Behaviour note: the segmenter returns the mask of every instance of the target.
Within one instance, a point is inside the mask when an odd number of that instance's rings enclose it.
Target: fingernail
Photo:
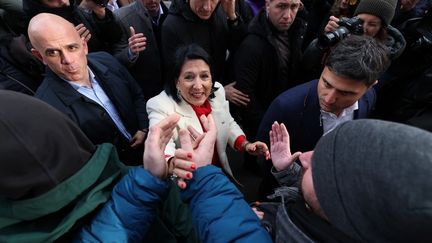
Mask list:
[[[191,173],[187,173],[186,176],[188,179],[192,178],[192,174]]]
[[[193,170],[196,170],[196,166],[197,165],[193,164],[189,167]]]
[[[187,157],[191,159],[192,157],[192,153],[187,153]]]
[[[181,182],[180,185],[181,189],[184,189],[186,186],[184,182]]]

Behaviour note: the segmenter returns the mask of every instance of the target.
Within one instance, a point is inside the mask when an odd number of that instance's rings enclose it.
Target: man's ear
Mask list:
[[[87,55],[88,53],[88,46],[86,40],[85,42],[85,38],[81,38],[83,47],[84,49],[85,54]]]
[[[35,48],[31,48],[31,52],[33,56],[34,56],[39,60],[45,64],[43,59],[42,56],[39,51],[38,52]]]

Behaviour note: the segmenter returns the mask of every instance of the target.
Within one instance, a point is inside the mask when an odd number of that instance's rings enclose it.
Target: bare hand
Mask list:
[[[272,129],[269,134],[270,138],[272,163],[276,170],[279,171],[289,168],[298,158],[301,154],[301,152],[297,152],[291,155],[290,147],[290,143],[288,131],[283,123],[280,126],[277,122],[273,122]]]
[[[338,18],[334,16],[330,16],[329,20],[326,26],[325,27],[324,32],[329,32],[334,30],[340,26],[337,23],[339,22],[339,18]]]
[[[258,141],[253,143],[248,143],[245,147],[246,152],[247,152],[250,154],[255,156],[262,155],[264,156],[266,160],[270,159],[270,155],[269,150],[266,144],[262,142]]]
[[[144,168],[147,169],[153,175],[162,179],[166,178],[168,174],[168,167],[165,158],[164,151],[167,144],[173,135],[173,131],[176,126],[178,121],[181,118],[177,115],[173,114],[164,119],[157,124],[150,128],[150,131],[147,139],[145,143],[144,156],[143,154]]]
[[[192,179],[192,174],[188,176],[189,171],[194,170],[197,168],[211,164],[213,156],[215,142],[216,140],[216,126],[213,119],[211,114],[207,116],[202,115],[200,119],[206,131],[200,139],[199,143],[194,145],[191,140],[191,136],[196,136],[197,133],[195,129],[191,128],[195,131],[191,131],[196,135],[191,135],[189,130],[189,132],[182,128],[179,135],[180,137],[181,149],[177,149],[175,153],[175,167],[174,171],[177,175],[183,179]],[[183,187],[179,185],[183,190],[186,186],[186,183]],[[178,164],[182,164],[182,168],[179,168]]]
[[[79,34],[81,38],[85,40],[87,42],[89,41],[91,37],[91,33],[90,32],[84,25],[84,24],[80,23],[82,24],[80,24],[76,26],[75,27],[75,28]]]
[[[237,18],[236,14],[235,13],[235,1],[237,0],[221,0],[220,3],[225,13],[230,20],[233,20]]]
[[[223,87],[225,88],[226,98],[226,99],[232,103],[238,106],[247,106],[250,100],[247,94],[245,94],[234,87],[234,86],[236,83],[237,82],[233,82]]]
[[[144,51],[146,48],[146,38],[143,33],[135,33],[135,29],[131,26],[129,27],[130,31],[130,36],[128,40],[128,44],[130,51],[131,49],[132,54],[137,55],[140,53],[138,52]]]
[[[138,146],[144,142],[144,140],[146,133],[144,131],[138,130],[134,135],[131,141],[131,147],[134,148]]]

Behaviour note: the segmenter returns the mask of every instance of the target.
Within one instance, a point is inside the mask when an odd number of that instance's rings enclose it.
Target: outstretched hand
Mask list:
[[[200,167],[205,166],[211,164],[213,156],[217,132],[216,131],[216,126],[213,119],[211,114],[207,116],[202,115],[200,119],[206,131],[203,135],[199,134],[195,129],[190,126],[188,127],[188,131],[184,129],[181,129],[179,134],[180,138],[181,148],[176,150],[175,155],[173,162],[175,165],[174,173],[180,177],[184,179],[191,179],[193,176],[190,171]],[[184,187],[180,186],[181,188],[185,188],[186,185],[184,183]],[[192,139],[195,139],[195,142],[192,142]],[[177,165],[182,165],[182,168],[181,168]],[[187,174],[191,174],[188,177]]]
[[[171,138],[174,130],[180,117],[175,114],[173,114],[164,119],[157,124],[151,127],[145,144],[144,155],[143,154],[144,168],[146,169],[153,175],[162,179],[166,178],[168,174],[168,167],[165,158],[164,151],[167,144]]]
[[[290,140],[288,132],[284,124],[280,124],[275,121],[272,126],[270,133],[269,131],[270,142],[271,146],[270,146],[272,161],[273,165],[278,172],[282,170],[287,169],[292,165],[294,161],[296,161],[301,154],[301,152],[297,152],[291,155],[290,144]]]
[[[245,147],[246,152],[247,152],[252,155],[257,156],[261,155],[265,157],[266,160],[269,160],[271,155],[270,154],[269,150],[266,144],[262,142],[258,141],[257,141],[253,143],[248,143]]]

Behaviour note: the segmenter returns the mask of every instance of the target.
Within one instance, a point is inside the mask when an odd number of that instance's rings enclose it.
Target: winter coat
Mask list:
[[[250,138],[254,138],[262,117],[273,99],[289,88],[297,85],[298,66],[301,59],[301,47],[306,24],[302,19],[296,18],[293,24],[288,31],[290,40],[289,46],[290,58],[288,62],[288,76],[282,72],[283,67],[279,60],[280,53],[275,42],[274,32],[277,32],[266,16],[266,12],[263,8],[259,14],[254,17],[249,26],[248,34],[245,38],[235,54],[235,59],[233,68],[234,78],[236,82],[235,88],[236,88],[249,96],[250,101],[244,109],[238,109],[243,119],[246,133]]]
[[[189,2],[184,0],[174,0],[170,6],[169,13],[162,27],[162,49],[165,77],[165,82],[171,82],[173,78],[172,70],[173,62],[176,50],[181,46],[194,43],[200,45],[212,58],[211,64],[213,76],[213,80],[222,82],[225,74],[225,61],[227,57],[227,51],[232,51],[239,45],[244,35],[243,21],[240,20],[237,26],[233,26],[228,23],[226,15],[221,6],[217,5],[209,20],[201,20],[190,8]]]
[[[120,40],[122,33],[121,27],[115,19],[113,14],[109,9],[105,9],[106,13],[105,18],[101,20],[93,13],[87,11],[75,5],[75,0],[69,0],[71,6],[56,8],[48,7],[42,4],[37,0],[23,0],[23,10],[29,20],[36,15],[40,13],[50,13],[58,15],[66,19],[74,25],[82,24],[90,31],[91,37],[87,44],[88,46],[89,52],[106,51],[111,51],[112,45]]]
[[[285,124],[290,134],[290,143],[292,151],[309,151],[313,149],[320,138],[323,134],[323,127],[322,125],[319,101],[317,93],[318,80],[314,80],[288,90],[280,95],[274,100],[265,114],[260,126],[258,133],[258,139],[269,144],[269,132],[274,121]],[[367,118],[371,112],[376,102],[376,95],[373,88],[369,88],[367,92],[358,100],[358,109],[354,113],[354,119]]]
[[[35,96],[56,108],[76,122],[93,143],[97,144],[107,142],[115,144],[118,148],[120,154],[129,147],[128,142],[119,131],[117,127],[103,107],[92,100],[84,96],[73,88],[70,84],[63,80],[49,69],[45,79],[38,89]],[[140,88],[136,82],[126,69],[113,57],[107,53],[103,52],[88,54],[88,64],[102,88],[115,107],[126,129],[132,137],[139,130],[148,128],[148,119],[146,111],[146,102]]]

